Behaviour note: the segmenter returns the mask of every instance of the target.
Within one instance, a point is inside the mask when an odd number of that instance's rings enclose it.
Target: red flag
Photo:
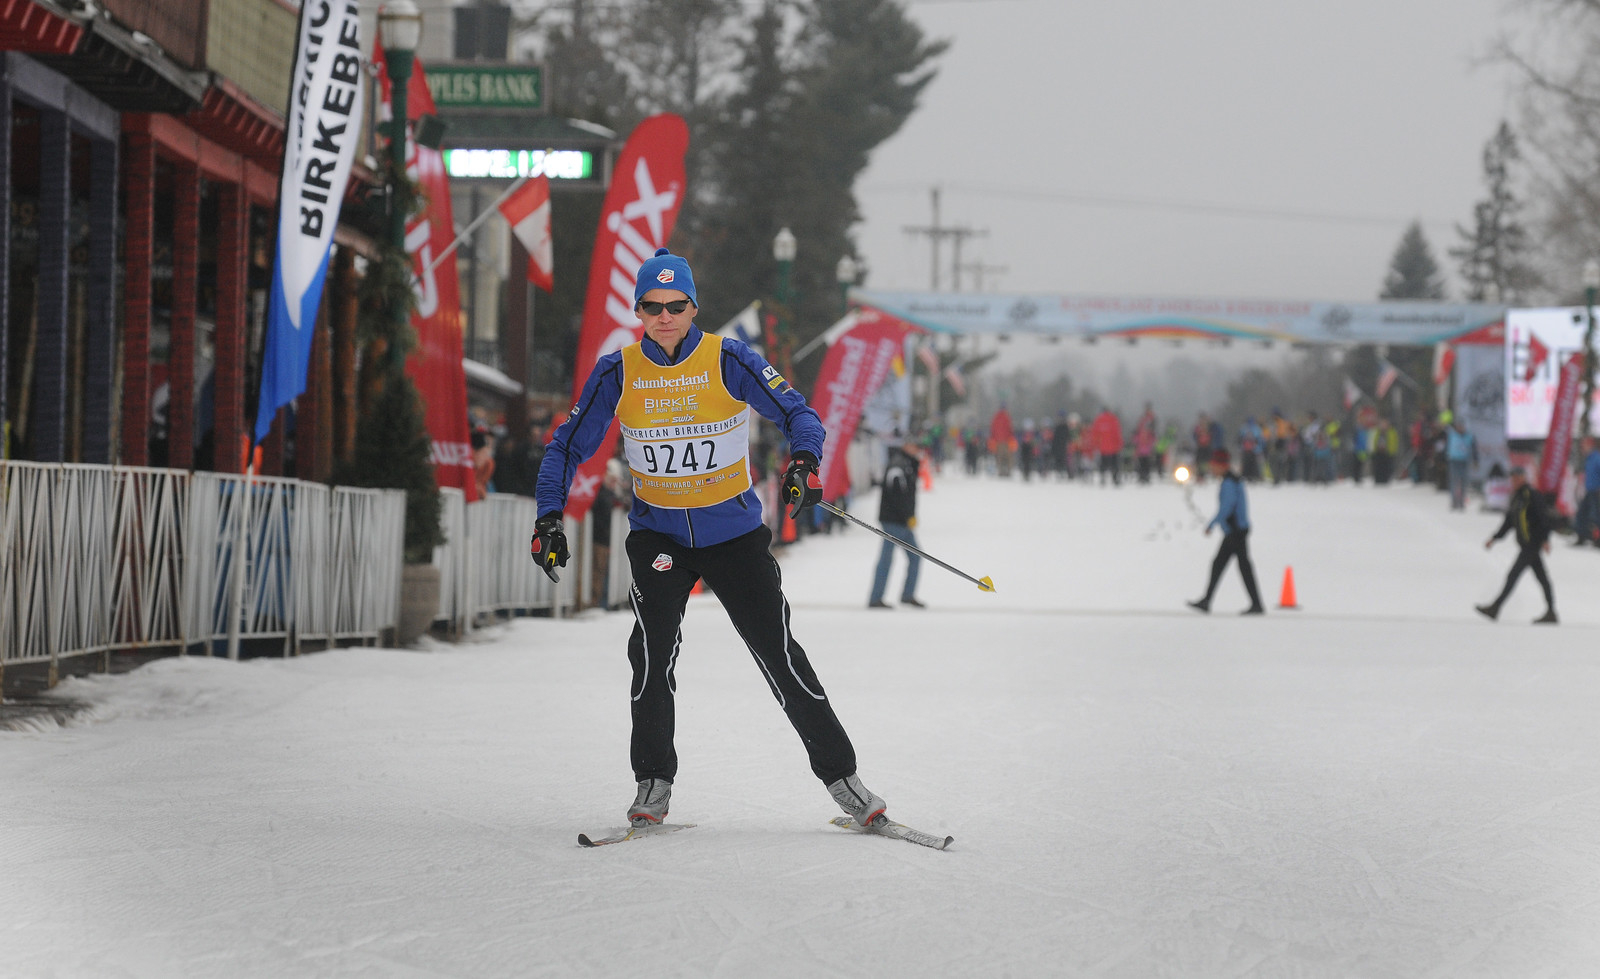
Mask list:
[[[1573,438],[1573,430],[1576,419],[1584,362],[1584,352],[1580,350],[1569,356],[1560,369],[1548,435],[1544,444],[1539,471],[1537,488],[1543,493],[1555,493],[1560,489],[1562,476],[1565,472]]]
[[[901,354],[906,334],[921,331],[919,327],[868,306],[855,309],[855,323],[839,335],[830,345],[817,379],[812,402],[823,422],[827,435],[820,467],[825,499],[836,500],[849,489],[849,477],[845,456],[854,436],[864,405],[883,384],[892,364]]]
[[[1451,374],[1456,358],[1456,352],[1453,346],[1448,344],[1437,344],[1435,350],[1433,381],[1435,387],[1442,387]]]
[[[944,376],[957,396],[962,398],[966,397],[964,378],[956,363],[952,363],[944,370]]]
[[[1394,383],[1399,379],[1400,372],[1396,366],[1384,359],[1380,361],[1381,367],[1379,375],[1377,379],[1375,397],[1380,401],[1384,398]]]
[[[1343,407],[1348,411],[1363,397],[1363,393],[1350,377],[1346,375],[1343,380]]]
[[[684,162],[689,136],[687,125],[678,115],[662,114],[645,119],[631,134],[618,159],[603,207],[591,263],[591,273],[574,367],[573,400],[575,404],[592,369],[600,357],[638,341],[643,333],[642,325],[633,312],[633,287],[639,267],[669,240],[682,202],[686,181]],[[596,453],[575,473],[565,512],[570,518],[581,519],[589,509],[601,483],[607,461],[613,454],[619,424],[614,420]]]
[[[437,485],[462,489],[468,502],[478,499],[470,445],[462,339],[463,324],[456,262],[448,259],[429,272],[433,259],[451,245],[455,235],[448,178],[440,151],[407,140],[407,172],[419,185],[426,207],[407,224],[405,244],[411,256],[417,305],[411,320],[418,337],[417,347],[407,360],[406,369],[423,399]],[[437,113],[420,59],[416,59],[407,89],[407,113],[411,120]],[[381,72],[381,113],[386,119],[392,113],[388,75]],[[372,58],[381,70],[385,67],[381,44],[374,44]]]
[[[553,253],[550,224],[550,192],[548,176],[540,174],[524,181],[498,208],[529,255],[527,274],[528,281],[547,292],[553,291]]]

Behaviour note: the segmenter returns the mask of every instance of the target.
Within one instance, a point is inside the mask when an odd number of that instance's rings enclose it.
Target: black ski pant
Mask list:
[[[763,526],[732,540],[705,547],[687,547],[660,533],[634,529],[625,541],[634,580],[630,598],[637,619],[627,648],[634,678],[630,689],[632,722],[631,760],[636,780],[658,778],[673,781],[679,764],[675,750],[675,666],[682,639],[681,626],[690,590],[702,577],[721,603],[761,669],[770,688],[807,749],[814,774],[826,784],[856,773],[856,754],[803,650],[789,631],[790,609],[782,592],[779,567],[769,551],[771,532]]]
[[[1260,608],[1262,604],[1252,562],[1249,554],[1247,541],[1249,529],[1226,532],[1212,565],[1208,585],[1203,602],[1209,606],[1229,561],[1236,557],[1242,578],[1253,607]]]
[[[1507,579],[1502,591],[1493,604],[1497,610],[1509,596],[1524,570],[1531,569],[1542,589],[1548,609],[1554,610],[1555,606],[1552,586],[1541,555],[1541,546],[1537,544],[1527,544],[1520,547],[1518,554],[1508,574]]]

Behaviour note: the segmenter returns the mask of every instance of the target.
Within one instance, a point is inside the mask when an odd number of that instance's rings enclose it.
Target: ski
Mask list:
[[[838,816],[830,819],[830,824],[857,832],[874,834],[902,840],[935,849],[944,850],[954,841],[952,835],[941,838],[919,831],[881,816],[869,826],[862,826],[849,816]]]
[[[697,824],[652,824],[641,826],[633,826],[612,835],[591,839],[588,835],[579,833],[578,842],[580,846],[590,848],[619,843],[651,836],[661,835],[693,827]]]

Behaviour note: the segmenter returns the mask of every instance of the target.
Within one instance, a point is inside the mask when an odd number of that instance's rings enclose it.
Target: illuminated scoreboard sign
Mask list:
[[[594,178],[594,155],[591,151],[573,150],[452,149],[443,151],[445,168],[450,177],[472,179],[518,179],[542,174],[553,180],[585,180]]]

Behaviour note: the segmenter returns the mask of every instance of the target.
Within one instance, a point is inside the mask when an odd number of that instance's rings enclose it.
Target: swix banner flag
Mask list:
[[[305,391],[309,356],[334,233],[362,129],[363,99],[359,4],[353,0],[307,0],[301,5],[280,185],[277,243],[269,301],[260,393],[253,438],[258,442],[266,436],[278,410]]]
[[[1543,493],[1555,493],[1560,489],[1562,478],[1566,470],[1576,421],[1584,363],[1584,353],[1580,350],[1570,355],[1561,367],[1556,394],[1554,399],[1548,437],[1544,444],[1540,464],[1537,488]]]
[[[425,205],[407,224],[405,244],[410,257],[417,305],[411,320],[419,342],[407,360],[406,369],[424,401],[425,422],[432,444],[432,457],[437,485],[462,489],[467,503],[478,499],[471,452],[463,358],[463,321],[456,261],[445,260],[429,271],[435,257],[451,245],[455,234],[449,183],[441,152],[407,139],[407,173],[417,183]],[[416,60],[407,87],[407,115],[411,121],[437,113],[420,59]],[[373,59],[380,69],[380,117],[386,121],[392,117],[391,89],[381,45],[374,45]]]
[[[685,121],[677,115],[663,114],[644,119],[630,136],[614,168],[611,184],[601,211],[574,370],[573,403],[599,358],[640,340],[644,328],[633,311],[633,291],[638,268],[669,240],[682,203],[686,181],[684,159],[690,135]],[[576,471],[564,513],[575,520],[585,516],[597,493],[619,431],[614,419],[597,452]]]
[[[527,274],[528,281],[547,292],[553,291],[553,249],[551,235],[550,187],[548,177],[541,173],[524,181],[499,207],[513,233],[529,255]]]
[[[907,335],[923,332],[919,327],[869,306],[859,306],[831,330],[846,327],[831,338],[810,402],[819,415],[827,433],[820,467],[824,500],[838,500],[849,488],[849,472],[844,460],[866,404],[883,385],[893,363],[901,357]]]

